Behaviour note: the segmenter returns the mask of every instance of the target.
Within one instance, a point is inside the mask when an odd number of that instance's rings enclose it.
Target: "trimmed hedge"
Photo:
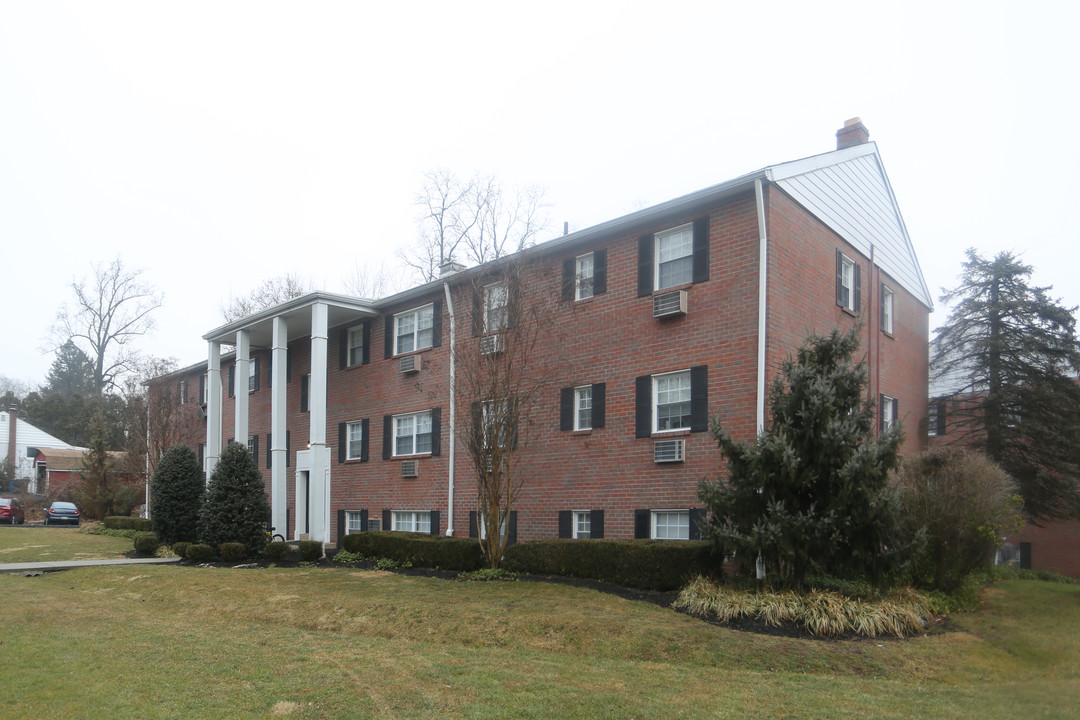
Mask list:
[[[407,562],[417,567],[427,567],[461,571],[471,571],[483,567],[483,561],[480,544],[475,538],[460,538],[426,534],[383,531],[355,533],[345,536],[342,549],[368,557],[387,558],[403,563]]]
[[[143,533],[135,536],[134,541],[134,550],[141,555],[148,556],[154,556],[159,548],[159,544],[157,536],[153,533]]]
[[[324,550],[323,543],[319,541],[301,541],[298,543],[301,560],[307,562],[316,562],[322,559],[324,555]]]
[[[141,532],[153,532],[152,523],[150,519],[127,516],[108,516],[104,518],[103,524],[106,529],[127,530],[135,530]]]
[[[602,539],[575,540],[558,539],[511,544],[506,550],[502,567],[509,571],[526,574],[570,576],[595,579],[629,587],[663,591],[679,589],[695,576],[720,574],[720,561],[713,553],[711,542],[701,541],[615,540]]]
[[[171,549],[178,557],[182,558],[186,557],[187,548],[193,543],[184,541],[172,543]]]
[[[268,544],[264,550],[264,554],[272,560],[278,561],[282,560],[288,555],[291,550],[291,546],[287,542],[279,541],[275,541]]]
[[[185,557],[190,561],[200,563],[208,562],[213,560],[214,552],[211,546],[204,544],[192,544],[187,547]]]
[[[233,542],[224,542],[219,545],[218,551],[222,560],[228,562],[235,562],[243,560],[247,554],[247,548],[243,543]]]

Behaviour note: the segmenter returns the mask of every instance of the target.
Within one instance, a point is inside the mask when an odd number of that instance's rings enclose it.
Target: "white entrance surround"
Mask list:
[[[330,448],[325,448],[319,453],[309,450],[297,452],[295,480],[295,497],[296,517],[292,540],[308,539],[314,541],[329,542],[330,472],[331,463]],[[313,466],[318,464],[326,468],[317,476]]]

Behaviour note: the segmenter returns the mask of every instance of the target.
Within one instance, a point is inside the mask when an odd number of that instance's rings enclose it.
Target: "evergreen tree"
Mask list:
[[[210,477],[205,501],[199,516],[198,535],[201,542],[216,547],[225,542],[237,542],[245,545],[250,555],[258,554],[266,545],[266,521],[270,511],[261,474],[251,455],[242,444],[231,442],[224,450]]]
[[[1080,367],[1080,353],[1075,330],[1074,308],[1066,308],[1048,296],[1049,287],[1031,287],[1032,268],[1007,251],[988,261],[969,248],[957,288],[944,294],[941,299],[955,307],[932,344],[932,375],[937,383],[949,387],[947,421],[950,438],[980,448],[1017,481],[1027,517],[1037,522],[1080,517],[1080,456],[1080,387],[1075,379]]]
[[[180,541],[196,542],[199,517],[205,494],[204,478],[195,453],[185,445],[176,445],[165,452],[156,466],[151,484],[151,517],[154,530],[162,544],[169,545]]]
[[[711,429],[728,461],[728,479],[715,484],[702,483],[700,495],[711,512],[705,532],[723,552],[734,551],[743,571],[752,574],[760,553],[768,576],[800,586],[810,572],[842,576],[867,575],[878,581],[886,577],[903,555],[899,548],[895,493],[887,477],[895,465],[902,434],[898,425],[874,438],[874,406],[863,398],[868,377],[865,364],[850,360],[858,345],[858,328],[845,333],[835,330],[827,337],[812,336],[798,352],[796,361],[787,360],[770,388],[770,426],[751,444],[737,443],[716,420]]]
[[[99,415],[92,424],[92,433],[88,450],[84,455],[80,473],[81,483],[72,493],[73,500],[81,507],[84,517],[99,520],[112,515],[128,515],[141,499],[141,486],[128,482],[123,473],[118,472],[117,464],[108,452],[105,439],[106,431],[104,419]]]
[[[75,393],[87,397],[96,395],[93,364],[88,357],[73,341],[69,340],[56,350],[56,355],[46,379],[46,384],[41,391],[43,395],[59,394],[67,402]]]

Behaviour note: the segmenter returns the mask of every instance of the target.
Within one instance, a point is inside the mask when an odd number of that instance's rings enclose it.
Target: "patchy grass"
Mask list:
[[[119,558],[133,549],[133,541],[129,538],[89,534],[76,527],[38,527],[16,526],[12,527],[0,527],[0,563],[17,563]]]
[[[5,657],[5,718],[39,717],[41,707],[60,717],[179,718],[553,717],[582,718],[671,717],[896,717],[1062,717],[1080,704],[1080,586],[1014,580],[991,587],[983,610],[953,619],[953,630],[902,641],[804,640],[744,633],[717,627],[651,604],[626,600],[587,589],[538,582],[466,583],[342,568],[260,569],[125,566],[83,569],[31,578],[0,576],[8,623],[0,650]]]

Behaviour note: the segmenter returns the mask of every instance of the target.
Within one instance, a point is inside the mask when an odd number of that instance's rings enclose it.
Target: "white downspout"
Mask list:
[[[762,182],[760,178],[755,181],[755,192],[759,231],[759,286],[758,349],[756,421],[758,436],[765,431],[766,381],[766,337],[767,315],[767,233]]]
[[[449,363],[449,426],[448,495],[447,526],[446,535],[452,537],[454,533],[455,458],[456,426],[456,371],[455,364],[456,342],[456,329],[455,318],[449,284],[444,282],[444,290],[446,299],[450,331],[449,348],[450,352]]]
[[[147,410],[146,415],[146,456],[145,463],[146,467],[145,474],[145,501],[144,505],[143,518],[150,518],[150,513],[150,454],[151,450],[150,445],[151,434],[150,429],[150,414],[151,392],[147,384],[146,399]]]

